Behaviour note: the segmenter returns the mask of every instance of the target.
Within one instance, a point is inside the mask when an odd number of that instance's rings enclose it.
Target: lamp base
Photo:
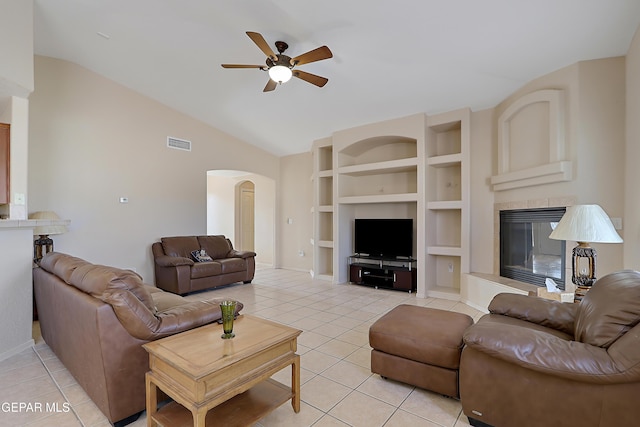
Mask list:
[[[576,286],[574,296],[574,303],[578,303],[582,301],[582,300],[586,294],[591,288],[591,286]]]
[[[44,255],[48,253],[53,251],[53,240],[47,235],[40,235],[39,238],[34,241],[34,263],[39,264]]]
[[[596,258],[597,254],[595,249],[589,246],[589,244],[585,242],[578,242],[578,246],[574,247],[572,251],[572,281],[576,286],[574,302],[580,302],[584,296],[589,290],[596,280]]]

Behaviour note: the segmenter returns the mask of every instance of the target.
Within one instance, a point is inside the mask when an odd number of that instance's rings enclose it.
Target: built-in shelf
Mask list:
[[[460,278],[463,273],[468,273],[469,265],[468,249],[469,245],[469,161],[470,133],[470,110],[464,109],[428,117],[427,126],[426,151],[427,155],[426,186],[427,209],[426,220],[426,251],[427,255],[426,266],[426,287],[428,296],[451,299],[460,299]]]
[[[314,235],[312,239],[314,248],[312,274],[314,278],[333,281],[333,259],[334,185],[334,178],[333,147],[329,138],[314,142],[313,154],[314,158],[314,207],[313,211]]]
[[[461,256],[461,248],[452,246],[430,246],[426,248],[429,255],[455,256]]]
[[[333,248],[333,241],[323,240],[322,240],[318,242],[318,246],[320,247],[329,248]]]
[[[390,174],[401,172],[408,172],[417,170],[417,165],[418,161],[417,158],[405,158],[407,159],[394,160],[372,163],[341,167],[338,171],[341,175],[360,176]]]
[[[451,166],[456,164],[460,164],[462,159],[462,155],[458,153],[459,154],[442,155],[428,158],[427,163],[429,166],[440,167],[444,167]]]
[[[427,208],[431,210],[453,210],[462,209],[464,203],[460,200],[455,201],[436,201],[427,203]]]
[[[383,203],[417,202],[418,198],[417,193],[406,193],[404,194],[387,194],[377,195],[355,196],[350,196],[340,197],[338,202],[341,204],[360,204]]]
[[[459,299],[459,294],[460,290],[459,287],[455,288],[456,287],[452,287],[440,286],[436,285],[429,289],[429,296],[436,298],[445,299],[451,299],[455,300]]]

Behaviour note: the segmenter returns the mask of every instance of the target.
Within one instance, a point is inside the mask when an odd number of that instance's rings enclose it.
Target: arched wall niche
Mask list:
[[[373,163],[381,161],[397,160],[417,157],[416,139],[402,136],[390,135],[367,138],[357,141],[343,148],[338,154],[339,157],[338,162],[339,166],[349,166]]]
[[[493,190],[498,191],[563,181],[572,180],[572,164],[567,158],[567,149],[565,139],[565,99],[563,90],[555,89],[545,89],[536,91],[523,96],[511,104],[498,119],[498,174],[491,178]]]

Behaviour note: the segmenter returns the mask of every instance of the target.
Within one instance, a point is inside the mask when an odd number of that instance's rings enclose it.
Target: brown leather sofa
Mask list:
[[[640,407],[637,397],[640,393],[640,272],[627,270],[610,274],[598,280],[578,305],[513,294],[498,294],[489,305],[489,313],[465,331],[460,371],[460,396],[463,410],[474,426],[515,427],[537,427],[541,426],[568,427],[620,427],[640,424]]]
[[[49,252],[42,260],[39,268],[34,269],[34,291],[42,336],[44,340],[110,422],[125,425],[145,409],[145,373],[149,370],[147,353],[142,347],[143,343],[213,322],[221,318],[219,300],[188,301],[181,297],[145,284],[135,272],[90,263],[79,258],[56,252]],[[237,312],[243,307],[239,302]]]
[[[221,234],[212,236],[189,236],[163,237],[160,242],[152,243],[152,251],[154,259],[156,286],[170,292],[182,295],[192,292],[238,282],[249,283],[253,280],[255,272],[255,252],[234,250],[231,241]],[[198,262],[193,255],[203,250],[212,260]]]

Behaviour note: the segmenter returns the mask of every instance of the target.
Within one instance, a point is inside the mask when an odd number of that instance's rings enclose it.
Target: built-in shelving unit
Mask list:
[[[416,267],[412,274],[420,270],[424,260],[424,160],[425,114],[415,115],[337,132],[331,137],[316,141],[313,146],[314,164],[314,175],[317,203],[314,209],[314,277],[330,278],[336,283],[349,282],[349,257],[354,253],[353,228],[355,218],[414,218],[415,236],[414,263]],[[424,287],[424,279],[419,275],[417,280],[418,294]],[[328,257],[332,257],[331,268]]]
[[[314,214],[314,276],[342,283],[349,281],[350,266],[349,257],[353,255],[353,226],[355,218],[413,218],[415,231],[414,248],[416,293],[418,297],[460,298],[460,279],[462,274],[469,272],[469,194],[470,110],[464,109],[431,116],[420,114],[336,132],[330,137],[315,142],[313,148],[315,197]],[[353,268],[363,267],[367,273],[370,266],[354,264]]]
[[[333,273],[334,217],[333,213],[334,207],[333,151],[330,139],[323,139],[315,143],[313,148],[314,164],[313,180],[314,184],[314,206],[313,210],[314,220],[314,235],[311,241],[314,246],[313,267],[313,276],[320,279],[333,280]]]
[[[469,184],[470,110],[465,109],[428,117],[426,131],[426,188],[425,192],[427,209],[426,218],[426,291],[429,296],[454,299],[459,299],[461,273],[469,273]]]

